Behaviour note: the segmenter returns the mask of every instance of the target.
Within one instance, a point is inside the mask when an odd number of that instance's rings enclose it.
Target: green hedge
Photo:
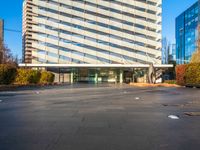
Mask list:
[[[53,73],[45,71],[41,72],[41,74],[40,83],[43,84],[53,83],[54,81],[55,76],[54,75]]]
[[[54,79],[55,77],[53,73],[46,71],[40,71],[29,69],[17,69],[15,66],[11,65],[4,64],[0,64],[0,85],[11,84],[13,83],[22,85],[35,84],[49,84],[54,82]]]
[[[16,67],[12,65],[4,64],[0,64],[0,84],[7,84],[5,85],[13,83],[15,79],[16,73]]]
[[[177,83],[176,80],[165,80],[164,83],[171,84],[176,84]]]
[[[17,75],[15,81],[16,84],[21,84],[25,85],[30,84],[41,84],[39,83],[44,84],[53,83],[54,81],[54,74],[50,72],[44,71],[40,72],[42,71],[33,70],[29,69],[18,69],[17,71]]]
[[[36,70],[26,69],[18,69],[17,71],[17,75],[15,81],[16,84],[24,84],[22,85],[31,84],[35,84],[39,83],[41,74],[40,72]]]
[[[191,64],[183,65],[178,65],[176,68],[176,76],[177,84],[185,86],[183,85],[200,85],[200,63],[189,63]]]
[[[198,84],[199,86],[200,82],[200,63],[192,63],[187,65],[185,74],[186,84]]]

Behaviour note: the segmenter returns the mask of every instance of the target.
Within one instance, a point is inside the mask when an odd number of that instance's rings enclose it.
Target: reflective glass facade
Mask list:
[[[180,64],[189,63],[190,60],[194,51],[195,51],[197,47],[198,29],[197,30],[198,24],[198,17],[199,11],[198,2],[197,2],[189,8],[179,16],[176,19],[176,54],[177,64]]]
[[[29,63],[82,64],[145,64],[153,62],[153,63],[160,64],[161,50],[161,34],[162,10],[161,6],[162,2],[161,0],[25,0],[23,8],[23,46],[24,62]]]

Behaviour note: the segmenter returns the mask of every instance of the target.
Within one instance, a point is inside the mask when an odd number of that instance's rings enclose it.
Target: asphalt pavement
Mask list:
[[[200,90],[187,88],[138,88],[127,85],[101,84],[97,85],[89,84],[77,84],[73,85],[59,86],[48,88],[39,88],[27,89],[5,92],[0,92],[0,150],[200,150],[200,117],[198,114],[200,111]],[[170,115],[177,117],[177,119],[169,118]]]

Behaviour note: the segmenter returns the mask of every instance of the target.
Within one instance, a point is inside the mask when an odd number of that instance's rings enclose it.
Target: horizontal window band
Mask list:
[[[119,1],[114,1],[106,0],[102,0],[104,1],[111,2],[115,4],[118,4],[120,6],[127,7],[133,9],[135,9],[139,11],[144,12],[144,11],[154,15],[156,14],[156,11],[148,9],[149,8],[144,8],[146,9],[133,5],[129,4]],[[143,2],[140,0],[138,0],[138,2]],[[151,6],[157,6],[155,5],[157,4],[153,5]]]
[[[121,11],[113,8],[104,6],[99,3],[99,4],[96,3],[83,0],[77,0],[79,1],[74,1],[85,5],[94,6],[95,8],[99,8],[103,10],[108,10],[112,12],[116,12],[115,13],[131,17],[135,17],[139,18],[141,17],[142,18],[147,19],[142,16],[139,16],[137,17],[137,15],[132,14],[128,12]],[[57,2],[53,0],[49,0],[48,3],[54,4],[58,6],[63,6],[68,8],[71,9],[73,8],[81,10],[79,9],[81,8],[73,7],[75,6],[70,6],[66,4],[63,2]],[[148,22],[149,21],[153,23],[156,23],[156,20],[152,20],[151,18],[148,18]],[[108,1],[112,3],[113,2],[118,4],[118,6],[120,2]],[[141,11],[141,10],[139,9],[135,9],[137,10],[138,10],[142,12],[146,12],[146,10]],[[82,11],[86,11],[88,10],[82,9],[81,9]],[[131,9],[134,9],[137,7],[135,5],[135,8],[132,7]],[[156,12],[155,13],[156,15]]]
[[[72,51],[68,50],[72,53],[71,54],[74,54],[81,58],[82,56],[83,60],[79,59],[81,60],[75,58],[71,55],[71,57],[65,55],[53,53],[54,52],[50,52],[47,50],[41,50],[37,49],[36,52],[37,53],[40,55],[41,54],[46,56],[44,57],[53,57],[59,60],[60,59],[62,59],[71,63],[77,63],[77,62],[81,63],[83,62],[88,64],[90,62],[84,61],[84,60],[88,58],[93,59],[93,61],[97,60],[98,59],[98,60],[101,59],[103,60],[103,58],[99,58],[99,59],[97,57],[95,57],[95,58],[91,56],[90,56],[88,53],[86,58],[86,54],[80,52],[74,51]],[[109,61],[104,59],[104,61],[108,63],[108,62]],[[102,61],[101,61],[102,64],[104,62]],[[65,50],[64,52],[66,52]]]
[[[99,44],[109,45],[109,46],[117,48],[124,50],[126,50],[130,52],[141,53],[144,55],[146,55],[146,53],[141,51],[126,47],[118,45],[118,44],[113,43],[102,40],[96,39],[96,38],[83,35],[72,32],[67,31],[65,30],[59,29],[55,29],[50,26],[45,25],[41,25],[45,27],[44,28],[58,32],[63,33],[67,35],[71,34],[72,36],[74,35],[75,37],[75,35],[80,37],[84,39],[86,39],[92,41],[99,41]],[[156,55],[150,54],[152,53],[147,53],[150,57],[154,58],[155,56]],[[58,36],[54,36],[55,39],[59,40],[59,37]],[[45,34],[45,36],[48,36],[48,34]]]
[[[157,4],[158,3],[148,1],[146,0],[134,0],[148,5],[156,6]],[[125,6],[129,6],[127,5],[134,6],[129,4],[124,3],[114,0],[111,2],[116,3],[114,2],[119,3]],[[102,1],[106,1],[110,2],[112,0],[104,0]]]
[[[73,56],[74,55],[79,57],[83,59],[78,60],[80,59],[77,59],[78,61],[82,62],[84,61],[86,63],[90,63],[92,61],[94,62],[97,61],[104,64],[113,62],[114,60],[115,62],[118,60],[114,59],[113,60],[111,59],[107,59],[97,56],[92,55],[85,53],[80,52],[69,49],[68,50],[68,51],[61,49],[63,50],[59,50],[67,53],[71,53],[68,58],[69,63],[70,61],[74,62],[71,60],[75,59]],[[48,48],[47,49],[42,51],[44,51],[42,54],[44,54],[44,52],[46,53],[45,54],[48,58],[48,56],[56,58],[67,57],[67,56],[60,52],[59,54],[56,54],[48,51]],[[119,60],[118,63],[122,63],[122,59],[121,57],[120,60],[121,58],[120,62]],[[39,52],[40,54],[41,50],[35,50]],[[51,47],[49,44],[48,43],[48,47],[50,47]],[[130,60],[133,62],[135,62],[132,59]],[[55,46],[52,46],[53,47],[51,48],[55,48]],[[109,55],[111,55],[110,53],[108,56],[110,57]],[[90,60],[91,58],[92,60]]]
[[[54,19],[54,18],[42,15],[39,15],[38,18],[46,19],[56,23],[58,23],[72,27],[77,28],[84,30],[90,31],[97,34],[104,35],[106,35],[109,34],[102,31],[99,31],[88,28],[80,25],[67,22],[62,20],[63,21],[56,19]],[[104,24],[97,22],[96,23],[93,21],[92,21],[88,22],[88,23],[96,25],[105,25],[100,27],[105,27],[106,24]],[[147,39],[145,40],[149,40],[156,41],[151,39],[150,39],[147,37],[143,37],[144,36],[146,35],[141,35],[143,36],[141,37]],[[117,36],[110,33],[110,35],[115,36],[117,39],[117,37],[122,38],[122,37]],[[113,28],[113,30],[116,29],[114,30],[119,31],[115,28]],[[112,29],[112,27],[111,25],[110,28],[107,29]],[[127,33],[127,34],[134,35],[134,34]],[[140,37],[139,35],[135,35],[135,36],[139,36]],[[80,18],[83,19],[85,18]]]
[[[100,17],[112,20],[113,21],[114,21],[125,24],[130,26],[134,26],[135,23],[125,20],[118,19],[111,16],[104,15],[102,14],[96,13],[86,10],[76,7],[72,6],[74,7],[70,9],[74,10],[73,9],[80,12],[85,13],[99,17]],[[61,15],[73,18],[74,18],[78,17],[77,18],[80,16],[76,16],[72,14],[69,14],[65,12],[61,12],[57,10],[48,8],[46,7],[41,6],[37,6],[39,9],[50,12]],[[149,26],[149,31],[153,31],[153,29],[151,30]],[[138,19],[140,18],[135,18]],[[144,21],[146,20],[141,20]],[[68,7],[70,7],[69,5]]]
[[[57,41],[57,42],[61,41],[67,44],[68,43],[74,44],[74,42],[76,46],[77,44],[84,45],[85,45],[85,46],[83,47],[90,47],[91,50],[92,48],[96,51],[98,48],[93,46],[87,45],[86,45],[85,44],[84,42],[80,43],[79,43],[75,41],[65,39],[57,37],[57,36],[42,34],[43,35],[37,34],[45,38],[50,38]],[[109,47],[118,48],[116,49],[121,50],[132,53],[140,54],[144,56],[148,55],[149,56],[153,58],[155,58],[155,56],[156,55],[145,52],[137,50],[124,48],[125,49],[121,48],[120,48],[116,46],[113,45]],[[99,49],[102,50],[104,49]],[[108,46],[107,44],[106,46]]]
[[[76,45],[75,43],[77,42],[74,42],[73,45],[81,47],[92,50],[95,52],[95,51],[106,54],[111,55],[112,55],[121,59],[124,58],[128,59],[129,61],[133,60],[137,60],[137,62],[139,61],[145,63],[147,62],[140,59],[132,57],[130,57],[126,55],[116,53],[101,49],[86,45],[82,44],[81,46],[79,43],[76,43],[80,45]],[[38,44],[40,44],[44,46],[46,46],[45,44],[47,44],[47,46],[57,49],[58,50],[69,51],[67,52],[71,51],[75,51],[75,50],[68,48],[67,48],[53,44],[41,41],[40,40]]]

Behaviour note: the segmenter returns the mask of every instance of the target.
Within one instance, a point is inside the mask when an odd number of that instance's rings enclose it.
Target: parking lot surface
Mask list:
[[[48,88],[42,88],[27,90],[28,89],[5,92],[0,92],[0,150],[200,150],[200,116],[197,115],[200,111],[200,89],[176,88],[164,88],[160,87],[154,88],[138,88],[127,85],[101,84],[97,85],[87,84],[76,84],[74,85],[59,86]],[[170,114],[176,116],[178,119],[169,118]]]

